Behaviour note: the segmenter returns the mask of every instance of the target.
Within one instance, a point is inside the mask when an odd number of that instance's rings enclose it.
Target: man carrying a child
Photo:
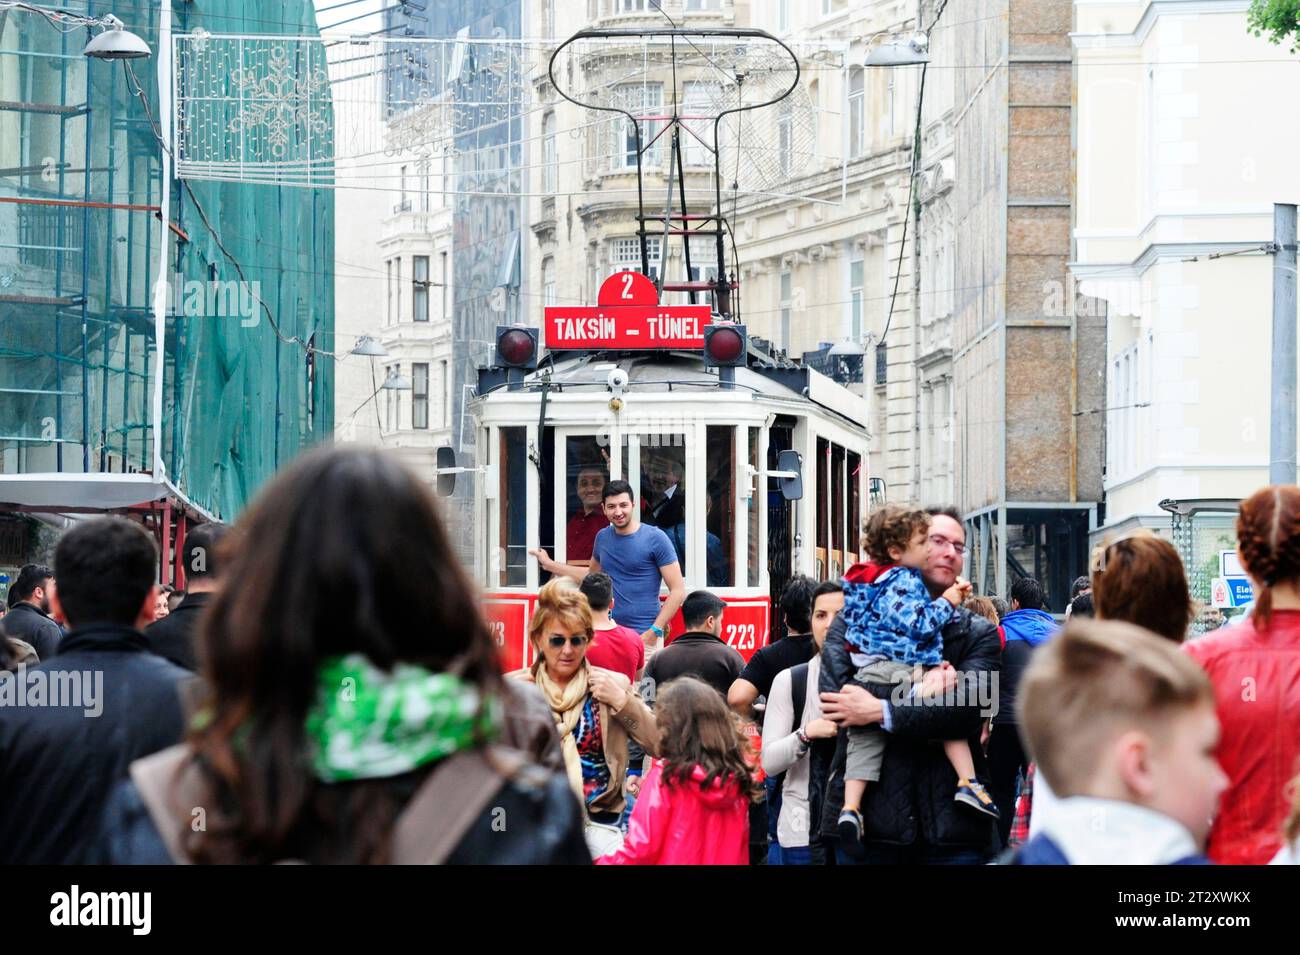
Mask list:
[[[965,547],[965,531],[958,512],[949,508],[918,512],[896,508],[874,519],[881,546],[871,565],[851,570],[847,582],[860,584],[864,612],[852,613],[848,604],[832,626],[823,649],[821,688],[824,715],[842,727],[820,808],[823,838],[835,841],[837,862],[962,864],[986,862],[996,848],[994,813],[986,796],[987,766],[979,740],[989,698],[996,700],[996,677],[1000,664],[1000,642],[994,625],[957,605],[966,586],[959,578]],[[850,727],[869,728],[867,771],[862,772],[860,729],[855,729],[853,773],[867,781],[858,806],[846,805],[845,789]],[[902,682],[879,682],[881,656],[909,665],[913,675]],[[878,596],[890,602],[865,612]],[[898,587],[875,587],[876,581],[891,582]],[[987,692],[972,692],[981,679]],[[913,586],[918,575],[925,592]]]

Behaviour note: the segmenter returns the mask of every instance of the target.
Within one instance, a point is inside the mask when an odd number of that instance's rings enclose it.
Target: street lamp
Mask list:
[[[125,30],[122,21],[110,14],[99,20],[90,21],[105,26],[104,30],[88,42],[83,51],[84,55],[91,58],[107,60],[126,60],[150,57],[152,52],[148,44],[135,33]]]
[[[363,335],[358,338],[356,346],[351,350],[350,354],[369,357],[387,357],[389,353],[382,345],[369,335]]]
[[[864,62],[866,66],[877,66],[881,67],[915,65],[925,64],[929,62],[928,50],[929,39],[926,33],[918,32],[907,38],[897,38],[878,45],[869,52]]]
[[[412,390],[412,386],[411,381],[401,374],[397,368],[393,368],[390,372],[388,376],[381,386],[381,390]]]

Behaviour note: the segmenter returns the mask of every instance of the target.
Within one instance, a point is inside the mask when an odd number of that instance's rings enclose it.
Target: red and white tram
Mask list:
[[[714,332],[706,347],[704,329],[711,324],[707,306],[696,335],[677,336],[671,349],[610,347],[569,350],[555,338],[566,330],[547,315],[548,355],[536,369],[537,331],[516,326],[499,330],[498,362],[523,366],[485,369],[469,409],[476,428],[475,497],[475,571],[507,670],[530,664],[534,655],[525,633],[539,587],[549,578],[529,551],[541,547],[561,563],[580,564],[590,557],[592,508],[604,479],[629,481],[644,522],[653,523],[654,508],[671,483],[684,497],[677,522],[663,527],[679,554],[688,592],[705,587],[726,601],[722,637],[746,658],[781,634],[771,607],[792,574],[836,578],[858,558],[860,517],[865,513],[868,479],[866,398],[814,370],[766,353],[745,340],[743,327],[718,322],[714,328],[736,330],[739,340]],[[607,290],[621,285],[626,274],[656,290],[640,273],[618,273],[605,283]],[[604,312],[625,335],[630,321],[614,306]],[[668,641],[683,631],[680,613],[670,628]],[[716,368],[716,357],[735,364]]]

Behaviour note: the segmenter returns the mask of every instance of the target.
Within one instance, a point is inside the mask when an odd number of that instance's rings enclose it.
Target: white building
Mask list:
[[[1288,49],[1252,36],[1246,25],[1247,1],[1189,2],[1136,0],[1110,3],[1075,2],[1076,17],[1078,186],[1072,271],[1084,291],[1108,305],[1106,507],[1103,535],[1143,525],[1169,529],[1171,518],[1158,507],[1161,500],[1240,499],[1268,481],[1272,257],[1254,250],[1273,239],[1273,203],[1300,201],[1295,157],[1300,150],[1300,130],[1276,111],[1300,97],[1300,66]],[[1188,558],[1196,597],[1205,598],[1206,567],[1218,549],[1233,546],[1229,514],[1204,520]]]
[[[396,448],[413,468],[431,480],[437,448],[451,443],[452,335],[451,317],[453,297],[451,180],[445,155],[435,149],[423,148],[416,152],[401,152],[383,167],[382,176],[370,172],[368,181],[391,185],[392,189],[337,189],[336,212],[339,217],[336,264],[337,338],[341,348],[351,348],[361,336],[368,336],[388,353],[381,357],[349,356],[339,361],[336,392],[336,439],[340,442],[358,442]],[[400,133],[401,117],[388,132]],[[402,388],[383,387],[400,379]]]

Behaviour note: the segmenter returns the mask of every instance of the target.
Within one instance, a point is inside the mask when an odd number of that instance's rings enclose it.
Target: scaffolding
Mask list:
[[[155,64],[160,50],[160,5],[150,0],[114,0],[111,10],[156,51],[139,71],[140,98],[123,66],[82,56],[88,32],[55,30],[43,17],[19,11],[0,12],[0,476],[151,474],[175,488],[178,513],[194,505],[210,515],[230,520],[285,459],[333,432],[333,337],[333,200],[326,191],[275,186],[164,183],[163,152],[154,124],[164,128]],[[249,29],[298,35],[315,30],[315,13],[307,0],[270,5],[243,0],[214,0],[202,6],[175,5],[174,29]],[[164,341],[157,343],[155,287],[167,275]],[[90,16],[108,11],[108,3],[62,4]],[[154,408],[154,388],[161,375],[162,414]],[[159,227],[167,207],[167,232]]]

